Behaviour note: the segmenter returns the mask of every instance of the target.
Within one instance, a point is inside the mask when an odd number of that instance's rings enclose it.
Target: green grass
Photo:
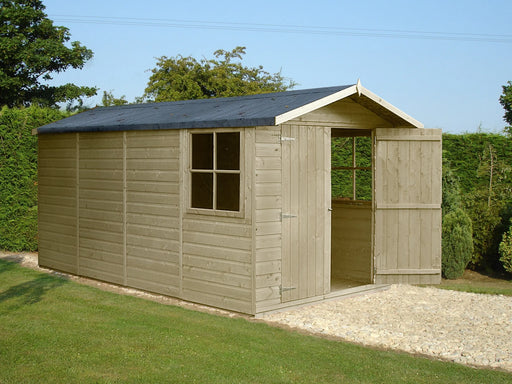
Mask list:
[[[0,383],[267,383],[510,383],[512,375],[502,372],[472,368],[397,353],[368,349],[353,345],[300,334],[241,319],[226,318],[112,293],[20,267],[0,259]]]
[[[488,294],[499,295],[512,296],[512,282],[510,288],[505,288],[484,286],[480,286],[474,283],[453,283],[445,282],[437,288],[459,291],[475,293]]]
[[[443,279],[438,288],[458,291],[476,293],[498,295],[512,296],[512,280],[510,280],[510,275],[491,276],[470,270],[466,270],[462,278],[454,280]]]

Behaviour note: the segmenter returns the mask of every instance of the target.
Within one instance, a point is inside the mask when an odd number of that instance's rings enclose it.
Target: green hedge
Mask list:
[[[465,194],[475,191],[478,186],[477,180],[483,177],[478,173],[481,163],[483,154],[489,144],[493,146],[497,159],[506,163],[512,166],[512,138],[502,134],[490,133],[480,133],[448,134],[443,134],[443,156],[449,163],[454,172],[458,176],[462,193]],[[512,188],[512,179],[508,179],[505,183]]]
[[[69,115],[64,112],[55,109],[35,107],[21,108],[11,108],[3,107],[0,111],[0,249],[15,251],[32,251],[37,249],[37,137],[31,134],[32,129],[60,119]]]

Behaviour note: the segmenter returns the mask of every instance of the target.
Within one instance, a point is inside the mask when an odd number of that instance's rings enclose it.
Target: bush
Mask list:
[[[473,253],[472,226],[470,218],[460,207],[446,214],[443,218],[442,229],[442,273],[445,278],[452,279],[456,279],[462,276],[465,269],[471,259]]]
[[[507,272],[512,273],[512,219],[508,231],[503,234],[502,240],[499,246],[499,250],[500,260],[504,268]]]
[[[0,245],[0,249],[15,251],[32,251],[37,249],[37,137],[31,134],[32,129],[60,119],[68,115],[56,109],[35,107],[23,108],[9,108],[5,107],[0,110]]]

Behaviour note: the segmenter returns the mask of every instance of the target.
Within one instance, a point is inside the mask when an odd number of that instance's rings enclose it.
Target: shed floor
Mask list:
[[[368,284],[369,283],[364,283],[362,282],[349,279],[335,277],[331,277],[331,292],[337,291],[349,288],[351,288]]]
[[[388,289],[390,285],[386,284],[376,284],[366,283],[358,281],[347,279],[337,278],[331,277],[331,289],[330,293],[324,296],[324,299],[331,299],[345,297],[349,297]]]

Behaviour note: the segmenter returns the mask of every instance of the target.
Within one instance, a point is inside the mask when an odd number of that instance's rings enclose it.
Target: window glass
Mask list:
[[[352,170],[347,170],[333,169],[331,172],[331,177],[332,199],[345,199],[350,200],[353,194],[353,174]]]
[[[213,169],[213,133],[208,133],[206,134],[192,134],[192,169]]]
[[[372,197],[372,170],[356,170],[356,200],[371,201]]]
[[[240,181],[239,174],[229,174],[217,173],[217,209],[222,210],[237,211],[239,210],[240,190]]]
[[[333,137],[331,141],[331,151],[332,155],[331,160],[331,167],[352,167],[352,137]]]
[[[333,136],[331,142],[331,180],[332,198],[338,200],[371,201],[372,195],[372,142],[371,137],[363,136],[351,137]]]
[[[192,179],[191,184],[192,189],[191,198],[191,206],[195,208],[213,209],[213,173],[192,173],[191,178]]]
[[[217,133],[216,136],[217,141],[216,143],[217,169],[222,170],[240,170],[240,132],[233,132],[231,133]]]
[[[372,145],[371,137],[356,137],[356,165],[359,167],[371,167],[372,163]]]
[[[241,175],[240,164],[240,132],[217,132],[213,133],[191,133],[191,162],[190,177],[191,198],[190,207],[195,208],[240,212],[240,179]]]

